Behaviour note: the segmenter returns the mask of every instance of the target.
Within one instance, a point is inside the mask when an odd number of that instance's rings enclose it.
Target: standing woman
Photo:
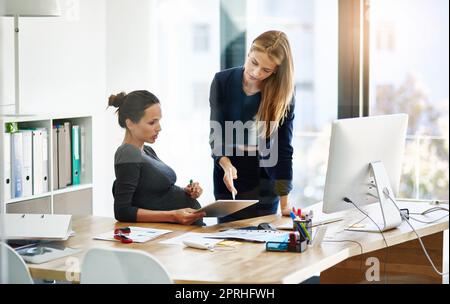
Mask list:
[[[293,151],[292,142],[295,98],[294,99],[294,69],[290,45],[286,34],[280,31],[269,31],[260,35],[253,41],[244,66],[227,69],[216,74],[211,85],[210,97],[211,117],[211,131],[210,142],[214,164],[214,194],[216,199],[229,199],[236,195],[236,199],[259,199],[258,203],[228,216],[219,218],[219,222],[225,222],[277,213],[279,201],[282,215],[289,215],[290,207],[288,195],[292,188],[292,159]],[[261,149],[267,147],[256,146],[255,142],[257,137],[266,144],[272,143],[270,157],[278,158],[275,164],[265,165]],[[251,126],[244,134],[228,135],[226,129],[228,124]]]

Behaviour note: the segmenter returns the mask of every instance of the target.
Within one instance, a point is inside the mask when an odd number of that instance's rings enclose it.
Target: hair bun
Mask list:
[[[112,95],[109,97],[108,104],[110,106],[112,106],[116,108],[119,108],[123,103],[124,102],[127,95],[125,92],[122,92],[116,95]]]

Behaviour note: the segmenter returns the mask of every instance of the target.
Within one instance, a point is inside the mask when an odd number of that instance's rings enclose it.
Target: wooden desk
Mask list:
[[[309,248],[304,253],[266,252],[264,243],[241,243],[232,251],[206,251],[181,246],[159,244],[162,240],[172,238],[186,232],[214,232],[226,228],[256,225],[262,222],[269,222],[277,226],[291,220],[278,214],[225,224],[206,227],[197,227],[172,224],[139,224],[119,223],[110,218],[87,216],[73,217],[73,228],[77,235],[62,243],[65,245],[84,249],[80,254],[37,265],[28,264],[32,277],[45,279],[66,280],[66,274],[76,282],[79,278],[79,266],[87,249],[97,247],[132,248],[146,251],[155,256],[166,268],[176,283],[299,283],[321,271],[321,283],[370,283],[365,278],[365,272],[371,265],[365,266],[365,258],[376,256],[380,259],[381,283],[384,283],[384,274],[388,274],[388,283],[442,283],[441,277],[435,274],[425,257],[418,241],[408,225],[404,223],[398,228],[385,233],[389,248],[385,273],[385,244],[380,233],[351,232],[343,229],[356,220],[350,216],[345,220],[328,225],[326,239],[343,242],[324,242],[321,247]],[[129,225],[173,230],[173,232],[146,243],[123,244],[116,242],[92,240],[95,235]],[[414,223],[415,228],[421,236],[437,268],[442,270],[443,231],[448,229],[448,217],[438,223],[426,224]],[[414,210],[425,210],[431,206],[409,202],[408,207]],[[358,244],[342,240],[353,240],[362,244],[363,255]],[[321,205],[316,204],[313,208],[320,211]]]

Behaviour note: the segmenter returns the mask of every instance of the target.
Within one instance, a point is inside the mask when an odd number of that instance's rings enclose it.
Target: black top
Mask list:
[[[117,150],[115,156],[115,171],[116,179],[113,185],[114,207],[115,218],[119,221],[128,222],[136,222],[138,208],[153,210],[172,210],[184,208],[200,209],[200,205],[197,200],[190,198],[183,189],[175,185],[177,177],[175,173],[172,169],[159,159],[153,149],[145,145],[143,151],[130,144],[123,144]]]
[[[238,144],[235,137],[227,138],[224,133],[226,122],[239,122],[246,123],[254,120],[259,108],[261,97],[260,92],[248,97],[243,90],[242,85],[244,67],[236,67],[216,73],[211,85],[210,96],[211,120],[211,131],[210,142],[212,150],[212,156],[215,160],[214,173],[214,184],[216,199],[222,191],[230,196],[223,183],[223,171],[218,163],[221,156],[228,156],[226,148],[233,147],[234,154]],[[253,160],[251,156],[231,156],[232,164],[238,169],[238,179],[234,182],[238,192],[246,191],[257,186],[250,184],[255,175],[266,177],[270,180],[276,195],[280,196],[287,195],[292,189],[292,180],[293,174],[292,165],[293,149],[292,144],[295,97],[293,96],[287,115],[284,120],[279,126],[276,140],[266,140],[265,145],[271,153],[262,155],[260,150]],[[249,172],[251,163],[259,167],[262,172],[253,173]],[[213,129],[213,124],[219,124],[222,133],[217,135]],[[247,173],[249,182],[244,184],[244,178]],[[261,165],[265,159],[265,165]],[[275,163],[269,159],[276,160]]]

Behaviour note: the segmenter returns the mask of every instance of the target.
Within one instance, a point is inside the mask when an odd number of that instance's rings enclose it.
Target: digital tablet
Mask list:
[[[260,200],[219,200],[215,202],[196,210],[196,212],[206,212],[206,217],[223,217],[233,213],[250,206],[258,202]]]

